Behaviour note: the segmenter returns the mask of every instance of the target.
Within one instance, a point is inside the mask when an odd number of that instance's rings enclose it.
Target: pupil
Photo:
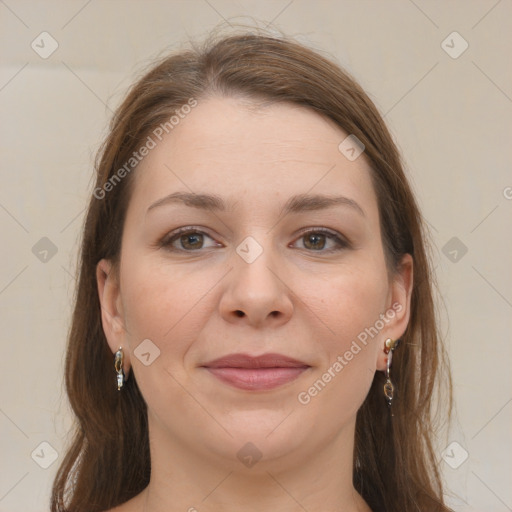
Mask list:
[[[316,245],[316,241],[317,243],[323,235],[319,234],[311,234],[313,235],[309,235],[309,239],[310,243],[312,240],[312,245],[317,247],[323,248],[323,244],[319,245],[321,246]]]
[[[184,244],[185,246],[192,245],[192,246],[196,245],[194,241],[195,238],[197,243],[198,239],[200,241],[199,237],[203,236],[199,234],[192,234],[190,235],[184,235],[181,240],[185,239],[185,243]],[[192,241],[193,242],[189,243],[191,239]]]
[[[196,243],[200,243],[202,235],[198,234],[192,234],[190,235],[186,235],[182,236],[182,245],[187,246],[193,246],[198,244]],[[320,234],[313,234],[308,236],[308,242],[314,247],[319,248],[323,248],[323,244],[318,244],[322,239],[324,235]]]

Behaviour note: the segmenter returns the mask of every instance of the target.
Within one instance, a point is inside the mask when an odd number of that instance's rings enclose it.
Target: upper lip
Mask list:
[[[257,368],[310,367],[306,363],[284,355],[276,353],[269,353],[258,356],[253,356],[241,353],[234,353],[211,361],[202,365],[203,367],[214,368]]]

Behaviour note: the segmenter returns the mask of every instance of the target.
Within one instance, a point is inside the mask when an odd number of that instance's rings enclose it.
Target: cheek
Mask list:
[[[370,388],[376,368],[376,361],[380,348],[380,343],[383,337],[380,332],[385,325],[380,316],[385,313],[385,309],[388,286],[385,266],[376,261],[371,264],[354,266],[334,276],[320,287],[312,288],[309,295],[311,304],[318,304],[318,315],[327,329],[321,329],[325,333],[318,341],[318,347],[324,354],[322,365],[310,383],[312,387],[303,390],[316,403],[311,409],[311,413],[318,407],[326,407],[335,415],[345,416],[348,411],[355,413],[363,401]]]
[[[182,362],[185,353],[201,329],[203,321],[211,314],[211,306],[207,298],[208,292],[218,280],[218,276],[198,271],[186,270],[178,265],[171,265],[159,258],[150,258],[146,255],[134,252],[125,258],[121,268],[121,276],[124,316],[130,347],[133,352],[143,339],[150,339],[159,348],[163,361],[172,366]]]
[[[176,296],[176,291],[171,283],[167,279],[163,279],[159,272],[143,264],[131,264],[127,261],[124,271],[124,275],[121,276],[124,313],[125,321],[131,344],[136,343],[141,338],[150,338],[156,341],[162,338],[163,333],[171,329],[176,322],[177,310],[177,301],[172,298]]]
[[[167,405],[171,396],[174,410],[185,410],[195,406],[183,390],[183,386],[187,387],[188,377],[184,363],[185,357],[201,329],[202,318],[208,318],[208,313],[205,309],[207,301],[201,300],[213,285],[209,279],[200,279],[192,274],[184,276],[174,267],[161,263],[157,264],[149,258],[141,255],[127,255],[121,267],[121,276],[124,316],[127,333],[127,339],[131,355],[131,366],[139,387],[155,417],[166,418]],[[170,421],[162,420],[166,425]]]
[[[307,294],[310,302],[319,311],[319,315],[331,335],[327,339],[331,339],[336,349],[343,349],[346,344],[370,327],[374,326],[379,319],[379,315],[384,313],[388,291],[388,284],[385,266],[380,262],[371,260],[366,264],[362,260],[356,265],[348,265],[335,273],[333,273],[320,285],[316,282],[311,281]]]

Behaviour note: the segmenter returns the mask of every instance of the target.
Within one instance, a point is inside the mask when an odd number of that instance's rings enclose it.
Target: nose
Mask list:
[[[266,325],[274,327],[284,324],[290,319],[293,311],[292,292],[289,282],[290,278],[284,267],[278,264],[277,260],[271,256],[270,249],[266,249],[253,261],[244,259],[237,253],[233,253],[233,270],[228,273],[222,298],[219,305],[221,316],[230,323],[245,323],[254,327],[262,327]]]

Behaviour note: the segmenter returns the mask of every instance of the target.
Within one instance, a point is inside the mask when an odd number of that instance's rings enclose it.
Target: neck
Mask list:
[[[140,512],[231,512],[243,510],[249,512],[260,512],[277,509],[282,512],[297,512],[306,510],[310,512],[372,512],[352,485],[354,431],[355,423],[349,425],[334,439],[310,453],[293,454],[275,459],[262,459],[251,467],[245,467],[235,458],[213,457],[195,450],[171,439],[161,431],[150,427],[151,455],[152,461],[151,479],[147,488],[133,500],[133,510]]]

